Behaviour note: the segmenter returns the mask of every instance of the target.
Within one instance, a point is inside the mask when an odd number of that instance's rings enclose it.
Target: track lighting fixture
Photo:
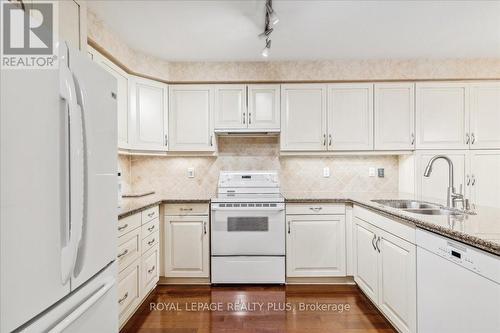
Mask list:
[[[266,58],[270,55],[269,54],[271,46],[271,41],[270,39],[266,39],[266,44],[262,52],[262,56]]]
[[[271,46],[271,35],[274,30],[271,25],[275,25],[280,21],[276,13],[272,7],[272,0],[266,0],[266,4],[265,25],[264,32],[258,35],[261,38],[265,38],[266,42],[265,46],[262,52],[262,57],[268,58]]]

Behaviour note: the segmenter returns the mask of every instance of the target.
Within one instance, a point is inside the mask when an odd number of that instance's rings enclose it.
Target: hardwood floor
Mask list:
[[[312,333],[395,333],[396,331],[361,292],[356,286],[346,285],[303,285],[284,286],[158,286],[120,332],[129,333],[135,332],[148,333],[164,332],[169,333],[249,333],[284,332],[297,333],[301,332]],[[323,309],[313,308],[322,305]]]

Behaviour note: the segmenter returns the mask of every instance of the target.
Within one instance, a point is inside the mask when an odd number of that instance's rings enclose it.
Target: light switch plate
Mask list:
[[[384,168],[378,168],[378,177],[380,178],[384,178],[385,174]]]
[[[328,167],[324,167],[323,170],[323,177],[327,178],[330,177],[330,168]]]
[[[376,168],[372,167],[370,167],[369,170],[369,177],[375,177],[376,175]]]
[[[188,168],[187,171],[188,178],[194,178],[195,176],[195,172],[194,168]]]

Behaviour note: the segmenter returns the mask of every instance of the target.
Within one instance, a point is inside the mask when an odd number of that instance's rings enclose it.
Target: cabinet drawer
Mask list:
[[[154,220],[142,225],[141,230],[141,236],[143,239],[149,236],[155,232],[159,231],[159,218],[154,219]]]
[[[155,286],[159,279],[159,244],[156,244],[147,252],[142,256],[142,277],[141,298],[145,297]]]
[[[118,220],[118,227],[117,225],[118,237],[119,237],[137,228],[141,225],[141,215],[139,214],[136,214],[129,216],[122,219]]]
[[[136,228],[135,230],[120,237],[119,236],[118,243],[119,243],[117,256],[119,271],[124,269],[134,261],[140,257],[141,253],[140,249],[141,245],[140,232],[141,228]]]
[[[140,260],[138,259],[132,264],[124,270],[118,275],[118,282],[117,289],[118,297],[119,317],[120,327],[124,321],[128,318],[138,304],[140,299],[140,283],[139,285],[140,277]]]
[[[145,253],[155,245],[159,243],[159,231],[157,231],[142,240],[142,253]]]
[[[337,214],[345,214],[345,204],[286,204],[286,215],[323,215],[330,214],[328,215]]]
[[[145,210],[141,212],[142,220],[142,224],[144,224],[154,219],[159,217],[159,206],[156,206]]]
[[[173,216],[184,215],[209,215],[209,203],[188,203],[186,204],[165,204],[165,215]]]

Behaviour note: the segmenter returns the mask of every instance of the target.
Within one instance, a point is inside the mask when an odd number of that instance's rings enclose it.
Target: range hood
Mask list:
[[[279,129],[260,129],[240,128],[234,128],[230,129],[215,129],[215,134],[219,136],[244,136],[248,137],[265,136],[277,136],[281,133]]]

